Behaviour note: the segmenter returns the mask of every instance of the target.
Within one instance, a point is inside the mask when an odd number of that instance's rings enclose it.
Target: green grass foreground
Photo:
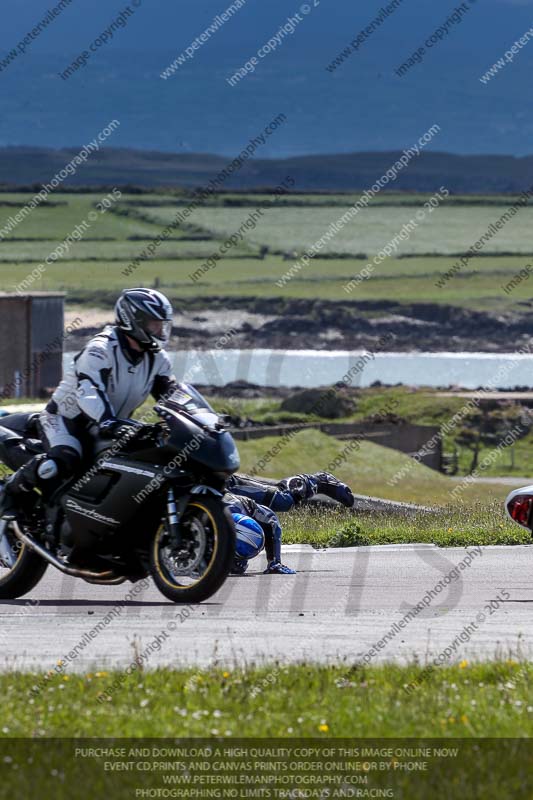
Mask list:
[[[54,676],[32,703],[30,691],[44,675],[13,673],[0,675],[0,690],[3,700],[1,737],[201,737],[492,737],[533,737],[532,664],[505,661],[473,664],[463,661],[454,666],[435,668],[411,695],[404,688],[422,674],[424,667],[388,665],[371,667],[302,665],[295,666],[277,665],[245,669],[174,670],[162,669],[128,676],[109,701],[99,702],[97,698],[109,688],[120,673],[103,671],[85,675]]]

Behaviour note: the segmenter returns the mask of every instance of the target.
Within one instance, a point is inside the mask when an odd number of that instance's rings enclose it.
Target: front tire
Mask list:
[[[181,545],[178,551],[172,548],[167,530],[164,523],[157,530],[150,548],[150,564],[152,576],[157,587],[164,596],[176,603],[199,603],[209,598],[222,586],[232,566],[235,552],[235,533],[231,516],[228,510],[220,501],[210,497],[198,496],[191,500],[184,511],[180,521]]]
[[[16,599],[30,592],[41,580],[48,566],[47,562],[16,537],[9,523],[0,520],[0,600],[9,600]]]

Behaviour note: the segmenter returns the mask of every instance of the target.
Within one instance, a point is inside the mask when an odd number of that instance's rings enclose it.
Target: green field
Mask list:
[[[396,416],[413,424],[433,426],[445,426],[464,406],[467,401],[459,397],[442,397],[436,389],[420,388],[403,387],[380,387],[360,389],[355,392],[356,411],[338,421],[361,423],[372,418],[376,411],[383,408],[393,409]],[[280,398],[266,397],[250,400],[238,398],[228,398],[212,397],[212,401],[218,410],[242,419],[251,419],[260,424],[278,425],[330,421],[315,415],[296,414],[282,411]],[[480,477],[515,476],[533,476],[533,429],[516,440],[511,447],[505,447],[489,459],[494,447],[482,442],[479,452]],[[495,421],[500,427],[500,434],[506,428],[511,429],[524,419],[525,407],[508,401],[491,402],[486,413],[489,421]],[[458,440],[461,429],[459,425],[443,437],[443,448],[445,453],[458,452],[458,477],[469,474],[473,453]],[[404,481],[403,489],[408,489],[408,496],[403,499],[422,496],[425,489],[422,481],[421,491],[417,492],[416,484],[407,486]],[[397,458],[406,462],[407,457],[394,452],[391,456],[398,470]],[[363,472],[366,464],[361,464]],[[385,486],[384,492],[391,490]],[[395,494],[391,499],[398,499]]]
[[[339,257],[315,258],[281,289],[275,283],[295,263],[296,257],[322,235],[330,223],[339,218],[356,196],[299,196],[274,203],[272,197],[244,195],[218,197],[197,210],[185,222],[126,278],[121,271],[137,258],[188,201],[182,195],[124,195],[112,209],[98,215],[84,234],[84,242],[74,243],[30,285],[33,290],[65,290],[72,299],[107,305],[114,293],[128,283],[153,285],[155,280],[179,305],[182,299],[201,301],[207,297],[275,297],[362,301],[435,302],[479,309],[520,309],[528,285],[506,294],[502,287],[530,262],[532,208],[523,208],[459,274],[439,289],[434,284],[456,261],[454,254],[464,252],[513,201],[505,198],[452,198],[429,215],[398,251],[399,256],[386,259],[348,295],[344,287],[423,205],[424,196],[410,195],[379,198],[340,231],[322,251]],[[53,205],[41,204],[0,241],[0,272],[3,290],[12,290],[40,263],[88,216],[104,193],[72,194],[54,194]],[[230,247],[216,267],[194,282],[189,276],[204,263],[259,205],[263,212],[254,229],[244,231],[244,240]],[[25,194],[0,194],[0,229],[32,196]]]
[[[346,452],[341,464],[334,467],[336,475],[347,482],[360,494],[371,494],[380,488],[380,496],[395,500],[405,500],[432,505],[444,505],[451,501],[450,492],[455,484],[449,477],[416,462],[403,453],[366,441],[361,441],[357,450]],[[267,477],[283,477],[301,472],[303,463],[307,472],[328,470],[349,442],[339,440],[316,430],[307,430],[296,433],[266,464],[261,463],[263,458],[281,439],[273,436],[238,442],[242,471],[261,474]],[[475,500],[480,499],[481,491],[487,497],[486,490],[471,485],[464,495]],[[407,464],[412,465],[408,474],[394,485],[387,484]]]
[[[271,436],[237,443],[241,459],[240,472],[277,479],[301,472],[303,468],[310,473],[328,470],[351,486],[355,493],[403,502],[418,504],[429,510],[407,515],[401,511],[371,512],[359,511],[355,514],[339,505],[335,507],[304,507],[282,515],[284,543],[306,543],[318,548],[418,542],[434,543],[442,547],[485,545],[519,545],[531,543],[531,534],[511,521],[505,512],[504,500],[513,487],[523,485],[523,479],[518,477],[512,485],[497,482],[489,483],[464,481],[464,476],[449,477],[411,459],[402,453],[365,440],[349,450],[350,443],[314,430],[305,430],[295,434],[268,463],[261,463],[265,456],[280,443],[280,436]],[[245,409],[257,412],[258,406],[271,408],[280,402],[276,400],[244,401],[228,406],[228,401],[213,397],[209,400],[220,413]],[[517,456],[517,469],[531,465],[532,433],[527,438],[517,443],[524,455],[524,460]],[[428,407],[428,421],[436,422],[436,403],[421,393],[418,402],[420,408]],[[147,422],[158,420],[152,411],[154,401],[148,401],[134,414]],[[496,462],[487,473],[513,476],[513,471]],[[270,410],[275,422],[277,415]],[[341,456],[342,464],[336,461]]]
[[[401,255],[430,253],[447,254],[467,251],[501,212],[493,207],[476,206],[468,208],[445,206],[430,212],[405,242],[400,243],[398,251]],[[251,243],[265,245],[274,250],[286,252],[302,252],[324,233],[330,224],[338,220],[350,206],[340,207],[271,208],[258,220],[256,228],[245,235]],[[365,253],[372,257],[416,214],[416,208],[399,206],[364,208],[325,245],[324,252],[354,255]],[[533,247],[528,234],[533,220],[533,207],[520,210],[508,224],[494,236],[487,249],[495,252],[532,253]],[[221,236],[239,229],[242,220],[254,206],[251,202],[249,207],[197,209],[189,218],[192,222]],[[175,207],[147,209],[149,217],[162,226],[169,224],[175,215]]]
[[[516,257],[478,259],[477,272],[471,275],[465,273],[448,282],[443,289],[437,289],[433,283],[454,264],[454,259],[390,259],[387,270],[399,272],[364,281],[348,296],[343,287],[366,265],[364,261],[314,261],[303,277],[291,280],[282,290],[275,284],[292,264],[274,255],[263,259],[224,259],[214,270],[205,273],[205,278],[194,283],[190,277],[204,262],[198,259],[144,261],[128,278],[122,272],[130,260],[111,261],[107,258],[89,263],[69,260],[50,266],[31,286],[32,291],[66,291],[71,300],[109,307],[113,298],[127,284],[152,285],[157,277],[159,287],[172,299],[178,309],[185,307],[184,298],[201,300],[245,297],[251,300],[268,297],[316,299],[318,295],[323,300],[389,301],[393,299],[399,303],[436,302],[481,310],[514,309],[524,301],[520,292],[504,295],[502,287],[526,265],[527,259]],[[10,291],[36,268],[36,263],[1,262],[0,269],[3,291]],[[184,249],[197,243],[183,243]]]

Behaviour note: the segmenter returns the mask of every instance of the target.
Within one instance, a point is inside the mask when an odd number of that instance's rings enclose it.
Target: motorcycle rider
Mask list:
[[[163,348],[167,345],[171,330],[173,312],[169,300],[158,291],[144,288],[123,290],[115,305],[115,325],[108,326],[91,340],[74,358],[43,412],[39,415],[38,430],[46,452],[35,456],[6,481],[0,501],[0,516],[9,517],[31,502],[36,488],[47,493],[79,470],[85,447],[95,426],[102,437],[115,438],[124,437],[135,423],[128,418],[150,393],[158,401],[177,387],[168,355]],[[228,486],[234,507],[259,522],[265,534],[266,550],[269,563],[266,571],[272,573],[292,573],[280,563],[281,527],[275,511],[286,511],[317,493],[326,494],[349,507],[354,503],[351,489],[328,473],[296,475],[281,481],[274,487],[244,476],[231,476]]]
[[[281,563],[281,548],[282,532],[280,523],[276,514],[269,508],[256,502],[251,498],[227,492],[223,498],[232,515],[244,515],[256,521],[263,531],[265,540],[265,551],[267,558],[267,567],[263,574],[295,574],[295,571]],[[236,556],[231,572],[234,576],[244,574],[248,566],[248,559]]]
[[[312,474],[304,473],[282,479],[274,486],[248,476],[234,475],[229,479],[227,486],[228,490],[236,494],[251,498],[259,504],[266,506],[276,512],[286,512],[317,494],[321,494],[331,498],[350,508],[354,505],[355,499],[350,487],[328,472],[319,472]]]
[[[31,499],[36,488],[46,493],[80,468],[85,444],[95,426],[102,437],[119,438],[127,433],[135,423],[129,419],[134,411],[150,394],[157,400],[173,391],[177,385],[168,355],[163,348],[168,344],[172,326],[173,310],[169,300],[159,292],[145,287],[123,290],[115,305],[115,324],[107,326],[88,343],[73,359],[47,405],[39,416],[38,429],[46,452],[35,456],[7,480],[0,502],[0,516],[12,516]]]
[[[329,473],[321,472],[313,474],[301,474],[283,479],[273,486],[245,476],[237,475],[231,476],[227,484],[227,493],[225,497],[231,512],[248,516],[259,523],[265,536],[265,550],[268,562],[265,574],[294,574],[293,570],[281,563],[281,549],[282,529],[276,513],[288,511],[316,494],[322,494],[337,500],[347,507],[352,507],[355,501],[351,488]],[[235,557],[232,574],[239,575],[244,573],[248,566],[248,559]]]

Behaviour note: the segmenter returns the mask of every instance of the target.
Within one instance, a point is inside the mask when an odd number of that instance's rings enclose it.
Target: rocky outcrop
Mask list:
[[[414,303],[404,304],[393,301],[369,301],[363,302],[305,299],[237,297],[233,298],[210,297],[187,300],[187,307],[178,310],[170,349],[254,348],[330,350],[341,349],[355,350],[360,349],[373,350],[385,334],[392,339],[388,351],[512,352],[533,339],[533,317],[530,304],[524,302],[523,311],[487,312],[434,303]],[[69,337],[68,350],[76,350],[102,327],[86,325]]]

